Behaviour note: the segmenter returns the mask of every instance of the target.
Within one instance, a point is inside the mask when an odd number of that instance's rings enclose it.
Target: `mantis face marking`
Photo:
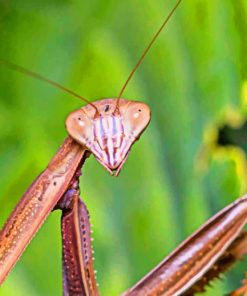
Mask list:
[[[147,126],[150,120],[150,108],[145,104],[140,102],[123,99],[119,100],[118,108],[116,108],[117,99],[105,99],[92,103],[98,108],[98,114],[91,105],[87,105],[78,110],[71,113],[66,120],[66,128],[71,137],[91,151],[99,162],[112,174],[118,175],[126,159],[132,145],[140,136]]]

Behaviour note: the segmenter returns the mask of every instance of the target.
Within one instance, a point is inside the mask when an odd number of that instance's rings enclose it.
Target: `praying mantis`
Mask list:
[[[112,110],[112,105],[110,109]]]

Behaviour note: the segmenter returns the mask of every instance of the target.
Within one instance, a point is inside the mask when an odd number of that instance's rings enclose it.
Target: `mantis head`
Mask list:
[[[126,160],[131,147],[140,136],[147,126],[150,120],[150,110],[148,106],[142,102],[132,101],[124,99],[103,99],[92,104],[88,104],[80,109],[70,113],[66,121],[66,127],[68,132],[72,138],[92,152],[98,161],[113,175],[115,170],[115,175],[117,176]]]

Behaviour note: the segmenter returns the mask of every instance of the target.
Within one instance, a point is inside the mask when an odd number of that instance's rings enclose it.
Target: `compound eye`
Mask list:
[[[150,120],[150,110],[148,106],[146,104],[138,102],[132,102],[127,109],[123,117],[124,119],[124,128],[134,135],[136,137],[138,137],[148,124]]]
[[[88,142],[92,139],[93,135],[93,122],[82,110],[78,110],[73,112],[67,117],[66,122],[66,127],[68,132],[70,136],[83,145],[87,145]]]

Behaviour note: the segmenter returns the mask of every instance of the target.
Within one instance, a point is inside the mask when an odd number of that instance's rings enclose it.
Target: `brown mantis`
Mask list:
[[[82,139],[75,139],[79,142],[82,142],[85,146],[85,138],[88,140],[92,134],[91,130],[87,135],[88,130],[83,131],[86,122],[88,124],[85,126],[91,126],[88,118],[92,118],[96,121],[100,115],[104,114],[108,112],[113,112],[115,114],[117,119],[120,113],[120,117],[123,117],[122,113],[127,106],[129,104],[135,107],[135,108],[132,114],[134,118],[139,118],[139,109],[135,103],[129,103],[122,100],[117,100],[114,104],[110,101],[104,101],[100,103],[100,107],[96,104],[85,107],[86,112],[91,113],[85,117],[85,113],[80,110],[78,116],[78,113],[72,114],[72,118],[67,119],[69,120],[67,125],[74,137],[83,134],[85,137]],[[49,186],[45,189],[48,190],[47,195],[53,195],[55,200],[50,200],[51,205],[49,207],[49,211],[53,208],[58,200],[55,194],[51,194],[50,190],[54,191],[54,187],[61,194],[59,191],[61,186],[72,186],[76,181],[72,182],[72,185],[70,184],[72,177],[76,171],[78,165],[83,155],[83,151],[79,150],[79,146],[69,142],[69,139],[60,151],[62,156],[64,156],[67,162],[66,156],[70,158],[75,157],[75,161],[76,165],[71,166],[70,174],[68,178],[63,176],[62,175],[65,170],[62,169],[64,164],[60,159],[60,157],[56,157],[54,161],[49,165],[49,169],[54,173],[55,171],[55,180],[51,180],[54,181],[48,184],[52,186],[52,190]],[[231,217],[232,221],[236,222],[233,226],[237,228],[231,228],[229,225],[229,237],[225,246],[222,242],[227,238],[223,237],[223,241],[218,241],[218,242],[222,248],[222,252],[228,246],[238,233],[238,232],[244,223],[246,219],[246,213],[245,198],[237,203],[231,206],[221,213],[217,218],[219,221],[219,231],[222,231],[222,227],[224,220],[222,222],[221,218],[226,219],[227,214],[229,213]],[[109,170],[116,169],[120,169],[129,147],[125,146],[126,151],[123,148],[124,153],[121,155],[120,162],[115,163],[116,159],[118,159],[114,153],[114,147],[113,143],[107,143],[113,152],[100,155],[100,151],[96,149],[95,152],[98,159],[106,166],[106,159],[110,164],[108,168]],[[139,126],[137,131],[132,140],[133,141],[138,134],[144,129],[149,120],[149,111],[145,105],[141,105],[141,114],[146,113],[145,120],[141,122],[144,125]],[[119,122],[109,122],[109,120],[105,122],[101,120],[102,121],[98,121],[98,126],[97,131],[101,130],[102,132],[105,131],[104,127],[101,128],[100,124],[113,127],[116,123],[118,126],[118,132],[121,127],[125,130],[126,126],[121,125]],[[201,238],[200,245],[206,249],[197,250],[198,252],[202,252],[202,255],[206,254],[208,250],[208,245],[204,242],[204,238]],[[154,279],[147,277],[148,281],[148,287],[149,291],[152,291],[151,287],[155,281],[160,277],[154,274]],[[40,218],[35,219],[35,223],[39,224],[44,218],[44,214],[37,205],[37,209]],[[16,258],[11,257],[9,263],[4,262],[4,268],[8,268],[8,264],[10,267],[12,263],[11,259],[15,261],[18,256],[18,252],[14,251]],[[241,251],[243,254],[245,251],[244,247],[233,254],[237,257],[241,255]],[[130,130],[133,130],[133,126],[130,125],[130,118],[124,118],[125,125],[127,121],[127,130],[128,130],[128,125],[132,126]],[[198,270],[194,270],[193,279],[195,282],[195,278],[200,275],[199,274]],[[215,248],[211,258],[214,258],[210,263],[214,262],[216,254]],[[201,262],[202,265],[197,266],[200,271],[206,262]],[[245,237],[241,238],[240,236],[240,247],[245,238]],[[28,242],[29,238],[26,238],[26,242],[22,240],[23,246]],[[160,290],[162,290],[162,285],[158,282],[157,284]],[[216,226],[216,222],[213,220],[210,225]],[[69,156],[67,156],[66,151],[69,146]],[[177,293],[166,290],[162,292],[171,293]],[[198,255],[194,257],[193,256],[193,260],[200,258]],[[42,203],[43,197],[39,195],[40,201]],[[190,241],[190,250],[194,248]],[[192,284],[189,280],[183,277],[183,280],[185,280]],[[181,271],[171,269],[170,270],[175,272],[179,272]],[[101,145],[103,148],[105,144],[103,140]],[[16,229],[22,233],[23,229],[19,228],[21,229]],[[211,242],[212,245],[217,244],[217,240],[216,242]],[[218,251],[217,255],[218,257],[222,254]],[[142,290],[139,295],[145,295]],[[35,215],[37,214],[35,211],[30,213]],[[14,223],[11,223],[11,227],[15,227]],[[15,245],[15,241],[13,237],[12,243]],[[66,207],[60,206],[61,207],[66,211]],[[199,240],[199,234],[195,237]],[[179,282],[177,278],[175,282],[181,283],[181,281]],[[116,138],[115,141],[122,141]],[[174,281],[171,286],[175,286]],[[79,123],[77,124],[75,128],[75,123]],[[90,150],[89,144],[87,146]],[[8,254],[4,257],[7,258]],[[207,269],[208,265],[204,268]],[[145,290],[146,292],[148,295],[148,291]],[[24,221],[25,219],[24,215],[23,217]],[[134,293],[130,292],[130,295]],[[212,239],[216,237],[215,235]],[[3,273],[3,278],[5,275]],[[61,167],[58,166],[61,164]],[[134,289],[133,291],[138,290]],[[112,138],[114,134],[113,132]],[[45,195],[44,199],[46,199]],[[119,173],[119,171],[116,172]],[[3,232],[5,234],[7,233]],[[31,233],[28,234],[31,235]],[[210,253],[209,256],[210,259]]]

